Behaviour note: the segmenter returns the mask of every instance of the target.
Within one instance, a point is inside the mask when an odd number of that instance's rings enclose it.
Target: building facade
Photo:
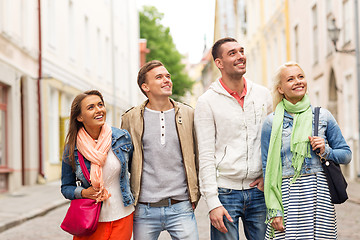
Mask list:
[[[37,153],[38,139],[36,128],[38,129],[37,113],[37,88],[38,66],[38,45],[37,0],[2,0],[0,3],[0,193],[13,190],[22,185],[36,183],[37,176],[38,152]]]
[[[333,19],[335,19],[337,27],[341,29],[337,44],[337,48],[343,50],[348,50],[355,49],[355,33],[359,34],[359,29],[355,29],[355,14],[359,14],[359,9],[354,7],[355,0],[346,0],[342,1],[330,0],[319,0],[307,1],[293,0],[289,2],[289,19],[291,46],[291,59],[298,62],[304,69],[308,82],[308,92],[313,104],[324,107],[330,110],[339,124],[343,134],[347,142],[350,146],[353,152],[353,159],[349,165],[342,167],[348,178],[353,179],[357,178],[360,172],[359,143],[358,88],[359,83],[356,68],[356,58],[354,54],[336,52],[333,44],[329,36],[328,29],[333,28]]]
[[[126,0],[0,0],[0,193],[14,191],[24,185],[29,185],[59,179],[61,174],[61,159],[70,111],[71,102],[78,93],[92,89],[98,89],[103,93],[108,112],[107,117],[109,124],[119,127],[122,113],[130,107],[139,103],[143,96],[137,87],[136,80],[139,64],[139,31],[138,14],[134,0]]]
[[[247,61],[247,70],[246,77],[269,88],[272,88],[272,77],[277,67],[288,61],[297,61],[305,71],[308,82],[308,92],[313,105],[325,107],[332,112],[339,124],[345,138],[353,152],[353,160],[349,165],[342,167],[348,179],[354,179],[358,177],[360,172],[359,145],[358,86],[359,82],[357,74],[357,62],[354,54],[336,52],[327,30],[332,27],[333,19],[336,19],[337,26],[341,29],[339,39],[337,43],[337,48],[343,50],[350,50],[355,48],[355,36],[359,34],[359,29],[355,29],[355,16],[359,14],[359,9],[354,5],[357,0],[311,0],[307,1],[295,0],[216,0],[215,29],[214,40],[227,36],[234,37],[244,45]],[[218,73],[214,69],[214,75]]]
[[[97,89],[102,92],[107,109],[107,123],[119,127],[122,113],[132,106],[137,104],[140,93],[136,83],[136,79],[140,61],[139,54],[139,31],[138,14],[135,2],[130,0],[44,0],[41,7],[42,11],[41,21],[42,25],[42,76],[41,85],[42,107],[42,145],[43,165],[41,171],[45,179],[50,180],[59,179],[63,146],[66,135],[71,102],[76,94],[91,89]]]

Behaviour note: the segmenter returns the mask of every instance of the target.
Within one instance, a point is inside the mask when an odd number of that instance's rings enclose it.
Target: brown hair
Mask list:
[[[164,66],[163,63],[157,60],[153,60],[144,64],[140,69],[138,73],[138,77],[137,79],[138,85],[140,89],[145,96],[147,96],[145,90],[144,92],[141,86],[142,86],[142,84],[146,82],[146,74],[153,69],[157,67]]]
[[[99,91],[95,90],[90,90],[88,91],[87,91],[77,95],[74,99],[71,105],[71,110],[69,122],[69,129],[65,140],[66,152],[68,155],[70,164],[72,165],[73,169],[75,169],[75,159],[74,154],[77,136],[77,134],[80,129],[80,128],[84,126],[83,123],[78,121],[77,118],[81,113],[81,103],[86,97],[91,95],[95,95],[99,96],[102,102],[104,103],[103,97],[101,93]]]
[[[215,42],[212,48],[212,55],[214,60],[221,57],[220,49],[223,44],[229,42],[237,42],[237,40],[233,38],[229,37],[225,37],[225,38],[220,39]]]

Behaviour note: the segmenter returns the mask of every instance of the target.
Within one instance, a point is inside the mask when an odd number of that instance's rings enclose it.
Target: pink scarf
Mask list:
[[[104,190],[103,196],[104,200],[110,197],[106,189],[104,189],[104,185],[102,172],[102,168],[106,161],[108,152],[111,146],[112,137],[112,131],[110,126],[105,123],[102,127],[97,142],[89,135],[83,127],[78,131],[77,138],[77,147],[80,152],[85,158],[91,162],[90,179],[91,183],[94,188],[100,192]]]

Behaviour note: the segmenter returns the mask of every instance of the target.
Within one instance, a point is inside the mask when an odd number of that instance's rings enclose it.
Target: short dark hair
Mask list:
[[[138,75],[137,79],[138,85],[140,89],[145,96],[147,96],[145,90],[144,92],[141,86],[142,86],[142,84],[146,82],[146,74],[153,69],[157,67],[164,66],[163,63],[157,60],[153,60],[144,64],[140,69],[138,73]]]
[[[221,57],[220,49],[223,44],[229,42],[237,42],[237,40],[233,38],[229,37],[225,37],[225,38],[220,39],[215,42],[212,48],[212,55],[215,62],[215,59]]]

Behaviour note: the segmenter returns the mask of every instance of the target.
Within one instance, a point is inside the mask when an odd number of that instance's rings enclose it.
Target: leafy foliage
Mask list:
[[[192,88],[193,82],[185,71],[185,65],[181,63],[182,56],[177,50],[170,33],[170,29],[164,26],[160,23],[164,15],[164,14],[159,12],[154,6],[144,6],[142,10],[139,14],[140,20],[140,37],[146,39],[147,39],[147,47],[151,52],[147,54],[146,61],[154,60],[158,60],[162,62],[172,76],[173,86],[173,97],[176,99],[183,95]]]

